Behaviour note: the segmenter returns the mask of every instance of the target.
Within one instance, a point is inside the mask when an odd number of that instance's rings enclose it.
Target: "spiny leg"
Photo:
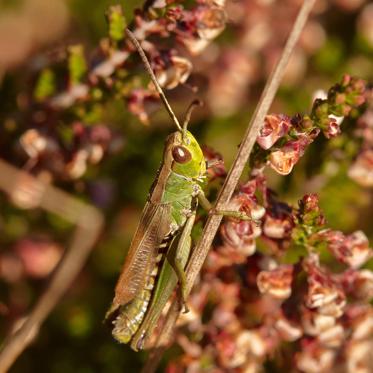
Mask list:
[[[187,252],[189,257],[189,254],[192,242],[191,241],[191,233],[195,220],[196,214],[192,213],[188,218],[184,226],[176,246],[171,247],[167,255],[167,259],[169,263],[175,272],[178,278],[180,293],[181,301],[184,307],[184,311],[187,312],[189,311],[186,303],[187,299],[186,288],[186,277],[184,269],[188,258],[185,257]]]
[[[170,260],[167,256],[167,259],[175,272],[178,278],[179,284],[179,290],[180,294],[179,294],[184,311],[182,312],[186,313],[190,311],[187,305],[187,296],[185,292],[186,286],[186,277],[183,264],[180,259],[176,258],[170,258]]]

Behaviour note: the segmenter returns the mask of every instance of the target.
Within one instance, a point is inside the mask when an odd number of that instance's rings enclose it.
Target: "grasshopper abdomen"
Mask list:
[[[168,234],[158,248],[158,254],[154,266],[147,276],[144,288],[143,288],[131,302],[119,308],[117,315],[113,322],[114,327],[112,331],[112,334],[117,341],[121,343],[128,343],[136,332],[141,324],[149,305],[159,270],[160,265],[165,257],[171,237]]]

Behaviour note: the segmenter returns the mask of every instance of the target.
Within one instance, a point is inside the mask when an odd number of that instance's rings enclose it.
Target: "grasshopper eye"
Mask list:
[[[172,155],[174,160],[178,163],[185,163],[190,161],[192,157],[190,152],[189,151],[189,150],[182,146],[175,146],[172,150]]]

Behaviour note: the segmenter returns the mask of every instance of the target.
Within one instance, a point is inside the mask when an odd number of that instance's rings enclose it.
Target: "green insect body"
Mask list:
[[[171,295],[186,264],[189,255],[191,244],[190,233],[197,205],[197,196],[200,190],[206,174],[206,164],[201,148],[192,134],[188,131],[179,131],[170,135],[166,142],[162,164],[152,188],[137,230],[131,245],[120,277],[118,281],[112,306],[108,312],[107,317],[113,320],[114,327],[112,333],[119,342],[128,343],[136,333],[135,339],[131,345],[134,349],[142,348],[144,336],[153,329],[163,307],[159,307],[160,298],[163,306]],[[151,328],[141,326],[145,315],[146,324]],[[162,265],[160,274],[158,268],[160,263]]]
[[[152,187],[116,286],[114,299],[106,317],[114,326],[112,334],[119,342],[126,343],[130,342],[134,350],[151,347],[151,338],[158,321],[178,283],[182,302],[186,307],[186,276],[184,271],[191,249],[191,235],[198,203],[204,208],[212,212],[247,220],[251,218],[240,212],[223,210],[215,211],[211,209],[211,205],[204,195],[201,188],[206,175],[206,163],[201,148],[192,134],[186,129],[193,108],[201,103],[197,100],[189,106],[183,126],[181,126],[160,86],[147,58],[139,42],[131,31],[126,28],[125,33],[135,46],[156,89],[178,131],[168,137],[165,146],[162,163]]]
[[[135,350],[142,349],[147,346],[159,319],[166,306],[173,291],[179,279],[174,268],[167,260],[162,267],[159,276],[157,284],[154,290],[149,308],[141,327],[133,336],[131,346]],[[190,253],[192,243],[191,238],[191,233],[195,219],[195,212],[193,212],[187,220],[181,232],[172,240],[167,254],[170,258],[170,261],[178,262],[181,268],[184,268]],[[185,301],[185,296],[182,296],[184,303]]]

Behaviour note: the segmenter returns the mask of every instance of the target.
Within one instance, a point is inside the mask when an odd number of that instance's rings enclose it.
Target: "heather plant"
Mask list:
[[[0,30],[29,30],[29,42],[14,31],[8,53],[0,52],[0,154],[3,159],[33,176],[40,185],[54,185],[98,208],[105,215],[105,227],[88,262],[46,323],[33,331],[31,344],[11,370],[17,372],[39,369],[50,371],[137,371],[152,354],[135,353],[115,342],[102,322],[111,297],[114,284],[161,157],[162,142],[170,131],[170,121],[133,45],[126,36],[125,27],[130,28],[143,47],[157,79],[179,118],[197,96],[205,105],[193,113],[191,130],[204,145],[204,155],[207,162],[207,192],[213,202],[228,176],[224,163],[230,165],[268,74],[274,68],[302,1],[271,1],[163,0],[146,1],[140,10],[138,2],[98,3],[94,13],[90,1],[72,0],[70,9],[60,1],[51,6],[44,20],[62,15],[49,35],[37,38],[39,18],[30,9],[48,9],[47,0],[37,0],[35,7],[27,0],[17,5],[3,5],[5,17],[0,18]],[[168,372],[281,372],[286,370],[305,372],[369,372],[372,368],[373,324],[372,298],[373,294],[371,209],[373,180],[372,5],[367,1],[317,1],[293,53],[276,99],[262,123],[244,173],[227,208],[243,212],[252,219],[224,218],[188,300],[189,313],[182,313],[167,345],[157,346],[165,353],[161,368]],[[2,196],[0,270],[2,293],[0,304],[2,338],[19,328],[44,287],[49,284],[66,247],[74,219],[62,220],[67,206],[60,206],[61,218],[35,209],[48,204],[48,187],[33,191],[27,187],[31,180],[20,178],[18,186]],[[200,210],[193,233],[193,243],[199,243],[208,214]],[[70,11],[71,27],[60,48],[49,44],[47,51],[39,49],[66,31]],[[169,315],[164,312],[152,342],[156,345]],[[91,39],[82,33],[86,21],[97,34]],[[102,38],[105,8],[107,35]],[[1,188],[7,183],[6,177],[0,177]],[[6,37],[0,33],[0,46]]]

